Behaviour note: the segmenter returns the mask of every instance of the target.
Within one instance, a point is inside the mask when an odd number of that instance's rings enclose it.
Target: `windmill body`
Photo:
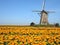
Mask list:
[[[41,16],[40,23],[42,25],[47,25],[48,23],[48,12],[44,10],[45,8],[45,4],[46,0],[43,0],[43,3],[42,8],[43,8],[41,12]]]

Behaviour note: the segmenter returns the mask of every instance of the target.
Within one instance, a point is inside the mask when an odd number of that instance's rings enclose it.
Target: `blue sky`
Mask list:
[[[17,25],[28,25],[32,22],[37,23],[35,24],[39,24],[40,18],[38,14],[36,13],[38,12],[31,12],[34,10],[42,10],[42,4],[43,0],[0,0],[0,25],[8,24],[9,26],[10,24]],[[55,11],[55,13],[49,13],[48,18],[49,23],[52,24],[56,23],[60,23],[60,0],[46,0],[45,10],[50,11]]]

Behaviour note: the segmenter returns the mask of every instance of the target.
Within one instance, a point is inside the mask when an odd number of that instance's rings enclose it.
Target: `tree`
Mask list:
[[[59,23],[57,23],[56,22],[55,27],[59,27]]]
[[[36,23],[32,22],[31,21],[30,26],[34,26],[35,24]]]

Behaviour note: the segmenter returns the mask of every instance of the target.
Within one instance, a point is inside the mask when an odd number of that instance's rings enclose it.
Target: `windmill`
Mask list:
[[[45,6],[46,0],[43,0],[42,11],[32,11],[35,12],[39,12],[39,14],[41,14],[40,18],[41,16],[40,21],[40,23],[38,24],[43,25],[48,25],[49,24],[48,19],[48,13],[55,13],[52,11],[45,11]]]

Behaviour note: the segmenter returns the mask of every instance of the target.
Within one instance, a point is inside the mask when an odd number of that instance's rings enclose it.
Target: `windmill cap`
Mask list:
[[[49,14],[44,10],[42,10],[41,13],[43,13],[43,12],[47,14]]]

